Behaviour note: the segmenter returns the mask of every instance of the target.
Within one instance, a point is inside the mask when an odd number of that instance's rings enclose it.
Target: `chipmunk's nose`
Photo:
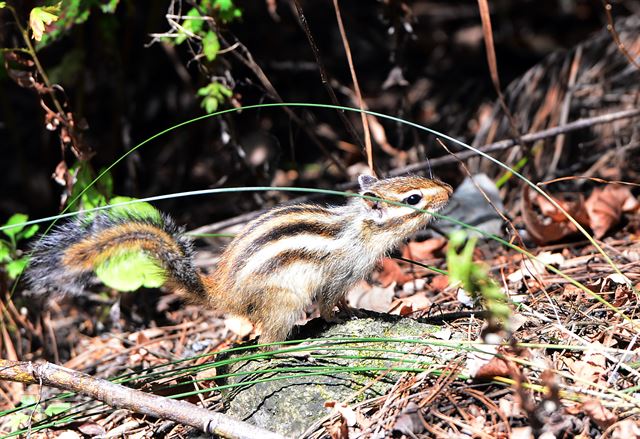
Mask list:
[[[439,180],[438,179],[438,184],[444,189],[445,189],[448,195],[450,196],[453,192],[453,191],[452,187],[448,184]]]

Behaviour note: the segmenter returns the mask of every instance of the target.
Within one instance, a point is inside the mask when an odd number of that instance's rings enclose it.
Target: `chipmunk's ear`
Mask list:
[[[360,187],[361,190],[364,191],[368,190],[373,185],[377,182],[378,182],[378,179],[372,176],[363,174],[364,175],[359,175],[358,180]]]

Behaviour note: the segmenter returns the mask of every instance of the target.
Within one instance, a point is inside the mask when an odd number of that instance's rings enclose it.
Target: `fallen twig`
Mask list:
[[[122,408],[157,418],[167,419],[196,428],[208,434],[215,434],[227,438],[262,438],[283,439],[281,435],[262,429],[220,413],[210,411],[190,403],[150,394],[66,368],[47,362],[25,362],[0,359],[0,379],[27,384],[41,384],[85,395],[105,403],[112,407]]]

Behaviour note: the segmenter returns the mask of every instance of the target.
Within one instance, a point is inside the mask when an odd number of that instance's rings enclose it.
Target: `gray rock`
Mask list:
[[[234,387],[226,391],[224,396],[228,404],[227,414],[286,436],[299,436],[315,423],[332,412],[323,405],[328,401],[355,402],[386,394],[403,371],[388,371],[399,367],[419,370],[423,364],[435,361],[441,364],[450,360],[455,354],[454,349],[432,349],[413,342],[340,342],[339,338],[351,338],[388,337],[398,339],[421,340],[441,327],[419,322],[413,319],[374,313],[367,314],[377,316],[350,320],[343,323],[328,325],[318,319],[307,324],[302,330],[313,334],[318,338],[335,338],[330,342],[316,345],[294,353],[284,353],[262,359],[239,360],[220,373],[240,374],[228,378],[228,384],[246,383],[246,386]],[[281,349],[296,349],[301,345],[283,345]],[[244,356],[261,353],[253,350],[243,352]],[[366,384],[367,388],[359,393]]]

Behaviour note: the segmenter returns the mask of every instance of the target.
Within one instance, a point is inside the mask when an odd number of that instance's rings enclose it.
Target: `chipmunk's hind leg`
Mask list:
[[[263,307],[260,312],[260,317],[258,321],[262,328],[262,332],[259,341],[261,343],[271,343],[285,341],[297,321],[302,315],[307,304],[303,298],[309,295],[299,294],[291,290],[283,289],[277,289],[269,292],[271,300],[263,301]],[[272,349],[277,348],[277,345],[269,348]]]

